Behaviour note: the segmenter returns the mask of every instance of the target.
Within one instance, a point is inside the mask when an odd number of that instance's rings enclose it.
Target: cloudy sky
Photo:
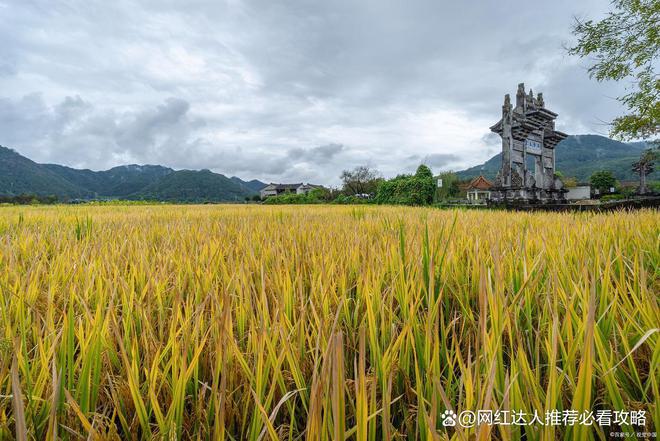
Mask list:
[[[600,18],[609,8],[609,0],[474,0],[111,0],[0,0],[0,145],[11,147],[34,160],[100,170],[125,163],[160,164],[176,168],[207,169],[248,179],[309,181],[336,185],[341,170],[364,164],[378,168],[385,177],[412,170],[423,161],[436,171],[465,168],[482,162],[500,149],[499,139],[489,136],[488,127],[499,119],[504,93],[514,94],[519,81],[543,93],[548,107],[560,114],[557,127],[569,133],[607,133],[607,122],[622,111],[614,97],[620,94],[622,85],[597,83],[587,78],[585,62],[567,56],[562,46],[571,41],[570,28],[574,17]]]

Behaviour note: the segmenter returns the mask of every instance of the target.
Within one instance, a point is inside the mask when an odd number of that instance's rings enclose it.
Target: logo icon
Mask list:
[[[457,414],[451,410],[447,409],[441,414],[442,424],[445,427],[452,427],[456,426]]]

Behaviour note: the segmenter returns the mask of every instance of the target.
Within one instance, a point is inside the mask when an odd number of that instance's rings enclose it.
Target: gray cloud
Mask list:
[[[254,0],[192,0],[184,4],[173,0],[120,0],[112,2],[73,0],[66,2],[0,0],[0,127],[0,142],[39,161],[102,169],[125,162],[160,163],[177,168],[206,168],[247,178],[337,183],[340,170],[362,164],[378,167],[386,177],[411,170],[424,160],[437,171],[479,164],[497,150],[499,141],[484,133],[499,117],[504,93],[514,93],[518,81],[543,92],[549,107],[560,113],[559,127],[570,133],[606,133],[602,123],[621,113],[621,106],[610,97],[620,95],[622,86],[592,82],[579,62],[566,56],[561,46],[568,38],[573,15],[597,17],[610,7],[608,0],[558,0],[552,4],[535,4],[521,0],[487,2],[338,0],[329,2]]]
[[[344,146],[340,144],[329,144],[311,148],[310,149],[296,148],[289,150],[287,156],[291,159],[300,161],[317,163],[330,160],[335,156],[344,150]]]
[[[493,132],[487,132],[481,137],[481,141],[486,145],[490,146],[495,145],[499,145],[501,144],[501,140],[500,136]]]
[[[424,157],[423,163],[431,167],[444,168],[453,163],[460,162],[460,157],[456,155],[452,154],[446,154],[439,153],[435,154],[431,154]]]

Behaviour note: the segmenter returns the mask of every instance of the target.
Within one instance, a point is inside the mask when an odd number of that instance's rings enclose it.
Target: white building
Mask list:
[[[305,194],[310,192],[315,189],[319,189],[324,188],[321,186],[307,183],[283,184],[279,184],[271,183],[260,191],[260,195],[262,199],[264,199],[270,196],[274,196],[286,193]]]
[[[591,189],[590,185],[577,185],[579,186],[567,188],[568,191],[565,196],[567,200],[586,200],[591,198]]]
[[[308,184],[303,184],[296,188],[296,194],[306,194],[312,191],[313,190],[322,188],[322,186],[306,183]]]

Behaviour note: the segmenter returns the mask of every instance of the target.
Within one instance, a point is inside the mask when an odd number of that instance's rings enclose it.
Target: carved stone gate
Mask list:
[[[541,93],[534,97],[532,90],[527,94],[523,83],[518,85],[515,108],[512,106],[509,94],[505,95],[504,104],[502,108],[502,119],[489,129],[502,137],[502,165],[495,180],[495,184],[490,198],[495,201],[519,200],[528,202],[535,201],[545,202],[563,200],[566,192],[560,179],[555,176],[555,146],[568,135],[555,130],[555,120],[558,115],[545,108],[545,104]]]

